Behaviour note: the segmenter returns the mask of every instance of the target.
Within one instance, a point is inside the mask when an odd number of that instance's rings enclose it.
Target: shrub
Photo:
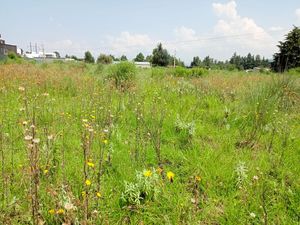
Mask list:
[[[153,201],[157,199],[159,192],[160,194],[159,176],[156,172],[155,169],[150,170],[152,171],[148,171],[144,170],[143,172],[137,172],[136,175],[136,181],[131,183],[125,181],[125,185],[124,190],[121,195],[120,200],[119,202],[121,207],[126,206],[137,206],[142,204],[147,201]],[[144,175],[147,174],[148,172],[148,175]]]
[[[101,55],[97,58],[97,63],[100,64],[111,64],[113,60],[113,58],[111,56],[103,54],[99,54]]]
[[[87,63],[94,63],[95,61],[94,56],[93,58],[92,54],[88,51],[86,52],[85,53],[84,61]]]
[[[200,77],[208,74],[208,70],[203,68],[197,67],[193,68],[191,70],[191,76],[198,77]]]
[[[118,87],[126,82],[132,81],[135,77],[137,72],[136,68],[134,64],[129,62],[124,61],[122,62],[121,62],[112,66],[111,67],[109,73],[109,77],[113,79],[115,82],[115,86]]]
[[[189,69],[182,67],[176,67],[173,72],[173,75],[179,77],[200,77],[208,73],[208,71],[206,69],[197,67],[195,68]]]

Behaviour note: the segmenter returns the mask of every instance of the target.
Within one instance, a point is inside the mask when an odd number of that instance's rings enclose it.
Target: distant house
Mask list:
[[[144,68],[151,68],[151,66],[150,62],[135,62],[135,64],[137,67]]]
[[[41,52],[26,52],[25,54],[25,58],[32,59],[38,59],[36,60],[45,59],[57,59],[57,57],[55,53],[51,52],[47,53]]]
[[[6,40],[1,39],[1,34],[0,37],[0,57],[2,57],[7,56],[9,52],[13,52],[13,53],[17,54],[17,46],[15,45],[6,44],[5,41]]]

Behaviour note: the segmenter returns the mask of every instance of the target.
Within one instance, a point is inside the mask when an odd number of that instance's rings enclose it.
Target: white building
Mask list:
[[[151,68],[151,66],[150,62],[135,62],[135,65],[140,68]]]

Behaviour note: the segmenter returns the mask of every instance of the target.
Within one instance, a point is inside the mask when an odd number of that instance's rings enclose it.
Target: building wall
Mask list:
[[[13,45],[5,44],[4,40],[0,40],[0,56],[5,56],[10,52],[15,52],[13,53],[17,54],[17,46]]]

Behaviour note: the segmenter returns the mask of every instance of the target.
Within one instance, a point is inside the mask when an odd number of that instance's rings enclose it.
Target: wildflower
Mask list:
[[[95,166],[95,164],[89,161],[88,160],[87,164],[89,167],[94,168]]]
[[[29,135],[27,135],[23,138],[27,141],[33,140],[32,139],[33,137]]]
[[[61,208],[57,210],[56,213],[57,214],[64,214],[65,210],[64,212],[64,209]]]
[[[26,121],[24,121],[22,122],[23,126],[25,126],[29,123]]]
[[[168,173],[167,171],[167,177],[171,183],[175,180],[174,179],[175,174],[173,172],[169,171]]]
[[[85,197],[86,196],[86,192],[84,191],[81,192],[82,197]]]
[[[104,133],[108,133],[108,129],[104,129],[103,131]]]
[[[254,176],[253,177],[253,181],[258,181],[259,177],[256,175]]]
[[[33,143],[38,144],[40,141],[40,139],[38,138],[34,138],[33,141]]]
[[[66,204],[65,202],[64,208],[67,210],[71,210],[75,209],[75,207],[72,203],[68,202]]]
[[[147,170],[142,174],[146,177],[150,177],[152,174],[153,173],[149,170]]]
[[[25,88],[21,86],[17,89],[22,92],[25,91]]]
[[[156,170],[158,174],[161,174],[163,170],[162,168],[158,167]]]
[[[48,174],[49,171],[46,169],[43,171],[44,175]]]
[[[48,137],[47,135],[48,140],[52,140],[53,139],[53,135],[49,135]]]
[[[102,141],[105,145],[108,144],[108,139],[107,141],[106,139]]]
[[[87,179],[85,182],[86,185],[89,186],[91,185],[91,181]]]
[[[48,213],[53,215],[54,213],[55,215],[55,210],[54,209],[50,209],[48,212]]]
[[[100,192],[97,192],[96,195],[98,198],[101,198],[102,196]]]
[[[256,216],[256,214],[252,212],[250,213],[250,217],[255,218]]]
[[[195,179],[197,182],[201,182],[201,180],[202,180],[200,176],[196,176]]]

